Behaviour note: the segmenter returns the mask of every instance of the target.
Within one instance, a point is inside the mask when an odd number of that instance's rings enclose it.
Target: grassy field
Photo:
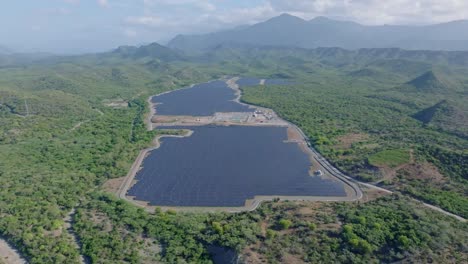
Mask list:
[[[368,161],[370,165],[378,167],[385,166],[389,166],[387,167],[393,168],[397,167],[410,161],[410,155],[408,150],[400,149],[396,150],[386,150],[378,152],[369,157]]]

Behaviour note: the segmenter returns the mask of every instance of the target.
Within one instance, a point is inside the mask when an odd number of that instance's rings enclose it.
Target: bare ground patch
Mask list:
[[[353,143],[363,142],[369,139],[369,135],[368,134],[360,133],[351,133],[344,135],[337,138],[338,142],[338,144],[334,145],[338,148],[345,149],[347,149],[351,148]]]
[[[107,192],[115,194],[117,194],[118,191],[120,187],[125,179],[125,177],[119,177],[121,178],[116,178],[107,180],[102,186],[102,189]]]
[[[282,258],[283,263],[294,264],[299,264],[306,263],[305,261],[300,258],[300,256],[297,256],[292,254],[286,253]]]
[[[373,188],[361,187],[361,189],[363,193],[363,197],[361,201],[365,203],[366,202],[372,201],[381,197],[385,196],[390,195],[390,193],[377,189]]]
[[[124,108],[128,107],[128,101],[124,100],[120,98],[115,98],[117,99],[108,99],[103,101],[103,104],[108,107],[115,108]]]
[[[403,166],[397,171],[399,175],[404,175],[405,178],[410,179],[425,180],[429,180],[435,183],[443,183],[446,181],[444,176],[441,174],[436,166],[428,162],[423,162],[419,163],[415,163],[407,164]]]
[[[23,264],[27,262],[21,257],[17,250],[12,247],[4,240],[0,238],[0,263],[11,264]]]
[[[289,141],[304,141],[303,136],[297,131],[298,130],[292,127],[290,125],[287,129],[288,142]]]

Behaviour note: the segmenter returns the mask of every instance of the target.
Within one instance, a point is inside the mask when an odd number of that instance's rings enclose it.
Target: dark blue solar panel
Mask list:
[[[179,115],[202,116],[208,116],[212,115],[216,112],[248,112],[253,110],[248,107],[237,103],[233,101],[236,97],[234,91],[228,87],[224,81],[213,81],[211,82],[196,85],[192,88],[183,89],[153,97],[152,99],[153,103],[158,103],[156,110],[157,114],[162,115]]]
[[[181,138],[163,138],[161,147],[153,152],[144,160],[143,167],[136,176],[137,182],[129,191],[129,195],[135,196],[139,200],[149,201],[152,205],[169,206],[243,206],[246,199],[252,198],[256,195],[313,196],[346,196],[343,186],[340,182],[309,176],[308,172],[310,164],[309,157],[294,143],[283,143],[287,138],[287,132],[286,127],[208,126],[189,128],[195,131],[191,137]]]

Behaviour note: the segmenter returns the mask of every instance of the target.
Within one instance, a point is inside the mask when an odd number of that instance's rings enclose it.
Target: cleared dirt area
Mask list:
[[[428,162],[422,162],[420,163],[413,163],[407,164],[398,169],[397,172],[399,174],[404,175],[404,177],[408,179],[429,180],[435,183],[441,183],[445,182],[445,177],[441,174],[436,166]]]
[[[110,179],[105,182],[102,186],[101,188],[105,191],[111,193],[115,193],[116,195],[120,187],[125,179],[125,177],[119,177],[121,178]]]
[[[303,137],[297,130],[292,127],[288,127],[287,131],[288,141],[293,142],[304,142],[304,138]]]
[[[16,249],[15,249],[9,244],[4,240],[0,238],[0,263],[11,264],[22,264],[27,263],[21,256]]]
[[[376,189],[375,188],[363,187],[365,188],[361,188],[363,193],[363,197],[361,201],[364,202],[368,202],[379,198],[385,196],[391,195],[390,193],[385,191]]]

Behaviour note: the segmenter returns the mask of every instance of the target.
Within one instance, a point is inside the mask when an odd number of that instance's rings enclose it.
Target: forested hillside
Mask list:
[[[458,116],[466,116],[466,106],[468,79],[466,62],[457,58],[468,57],[465,53],[408,52],[400,50],[375,50],[349,51],[331,48],[314,50],[220,47],[212,52],[198,56],[186,56],[154,44],[141,48],[123,47],[111,53],[81,56],[26,59],[9,57],[0,69],[0,205],[0,235],[14,245],[32,263],[78,263],[80,254],[92,263],[211,263],[209,250],[213,245],[233,249],[249,264],[265,260],[271,263],[300,262],[314,263],[335,261],[347,263],[393,262],[402,260],[412,262],[459,263],[468,262],[466,245],[468,230],[466,224],[422,206],[408,197],[415,197],[467,218],[468,159],[467,122],[459,122]],[[238,213],[183,213],[170,211],[151,214],[104,191],[102,186],[107,180],[125,175],[141,149],[149,146],[157,131],[147,132],[143,121],[148,109],[146,101],[148,96],[194,83],[219,78],[224,75],[251,76],[261,78],[290,78],[295,84],[243,87],[243,98],[246,102],[270,107],[303,129],[320,152],[343,170],[359,179],[378,183],[398,192],[393,196],[367,198],[359,203],[327,203],[269,202],[252,212]],[[438,84],[435,91],[418,90],[410,93],[401,89],[429,71],[435,72],[428,82]],[[67,216],[71,216],[72,233],[67,227]]]

